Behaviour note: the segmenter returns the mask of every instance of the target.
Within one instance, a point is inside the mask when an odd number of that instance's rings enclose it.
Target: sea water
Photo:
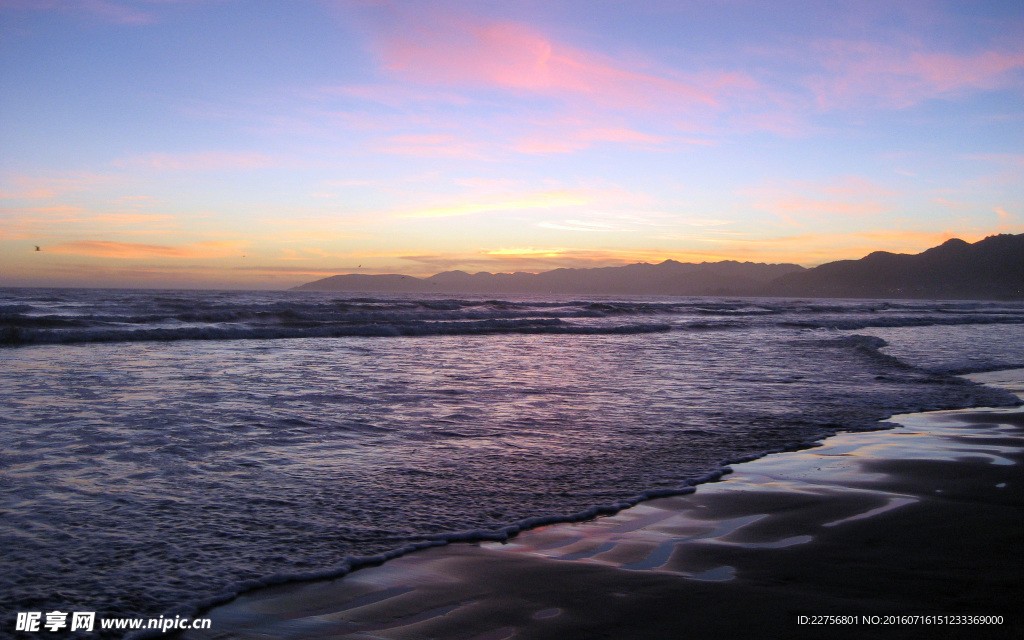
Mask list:
[[[969,382],[952,374],[1024,366],[1024,303],[680,298],[362,296],[316,292],[222,292],[0,289],[0,610],[11,620],[17,611],[96,611],[100,617],[138,617],[193,612],[196,604],[258,584],[344,571],[348,560],[444,539],[502,537],[533,523],[607,512],[717,476],[728,463],[804,444],[838,431],[879,428],[878,420],[898,412],[1013,403],[1010,395]]]

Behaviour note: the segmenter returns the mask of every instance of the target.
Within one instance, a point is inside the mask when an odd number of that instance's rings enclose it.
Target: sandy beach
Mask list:
[[[526,532],[505,543],[460,543],[423,550],[329,581],[290,584],[250,592],[203,615],[212,618],[212,630],[185,634],[189,639],[311,638],[504,640],[514,638],[980,638],[1024,637],[1024,619],[1011,612],[1024,594],[1022,479],[1024,410],[985,408],[894,416],[892,430],[838,434],[815,448],[772,455],[736,466],[720,481],[699,486],[694,494],[652,500],[614,515],[582,523],[547,526]],[[969,376],[1024,395],[1024,369]]]

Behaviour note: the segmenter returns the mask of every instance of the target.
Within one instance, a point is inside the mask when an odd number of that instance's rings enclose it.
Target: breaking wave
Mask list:
[[[339,297],[331,294],[300,292],[134,292],[83,290],[40,290],[26,297],[26,290],[0,291],[0,346],[15,347],[23,345],[198,340],[257,340],[361,336],[370,337],[536,333],[592,335],[601,334],[629,334],[669,331],[722,331],[776,327],[851,330],[870,328],[1024,323],[1024,304],[1003,302],[839,301],[818,302],[772,299],[711,299],[707,298],[562,300],[537,296],[517,300],[383,297]]]

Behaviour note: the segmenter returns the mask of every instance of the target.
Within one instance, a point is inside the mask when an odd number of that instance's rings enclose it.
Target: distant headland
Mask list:
[[[562,268],[540,273],[467,273],[463,271],[448,271],[424,278],[395,274],[340,274],[298,286],[294,290],[311,291],[410,293],[646,295],[685,296],[689,295],[949,299],[1024,299],[1024,234],[990,236],[973,244],[955,238],[916,255],[876,251],[858,260],[842,260],[807,269],[795,264],[770,264],[732,261],[685,263],[669,260],[656,264],[641,263],[618,267],[579,269]]]

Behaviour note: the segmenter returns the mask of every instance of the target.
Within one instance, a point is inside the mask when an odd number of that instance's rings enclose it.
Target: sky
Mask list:
[[[954,236],[973,242],[995,233],[1024,233],[1024,2],[660,0],[468,1],[286,0],[0,0],[0,286],[282,289],[338,273],[536,272],[562,267],[605,267],[639,262],[731,260],[812,265],[881,250],[915,254]]]

